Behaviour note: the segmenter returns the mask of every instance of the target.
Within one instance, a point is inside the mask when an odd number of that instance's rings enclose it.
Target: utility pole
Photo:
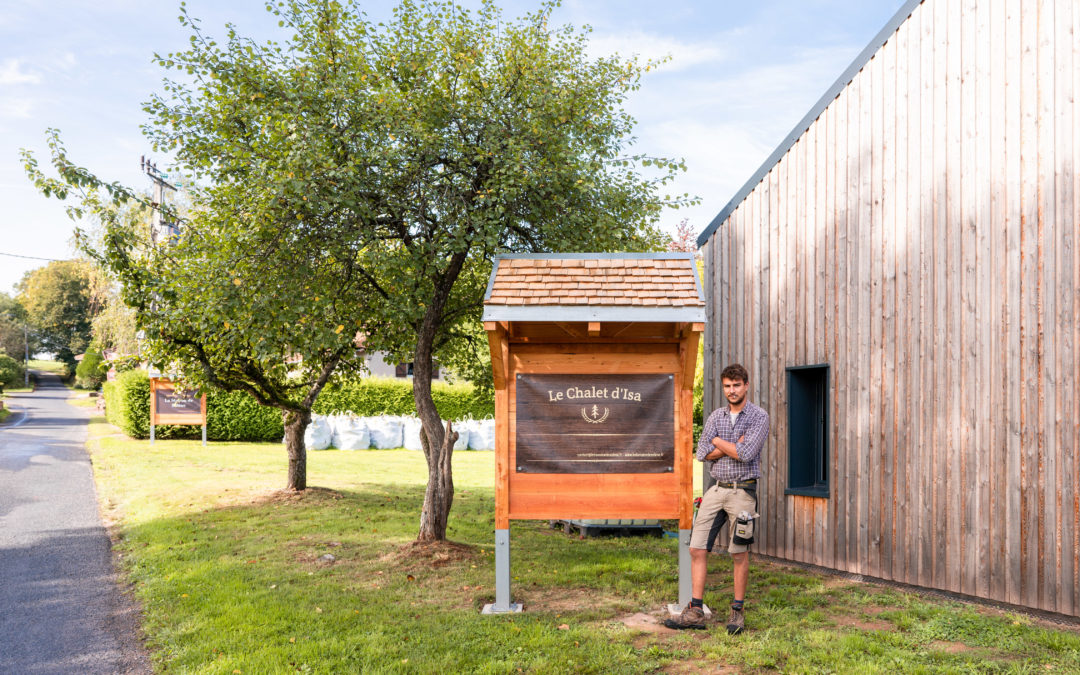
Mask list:
[[[166,181],[168,175],[161,172],[153,162],[142,156],[140,160],[140,169],[151,179],[153,186],[152,206],[153,210],[151,225],[151,242],[156,245],[161,242],[166,242],[179,235],[179,223],[164,218],[163,211],[165,204],[165,189],[175,192],[177,188]]]

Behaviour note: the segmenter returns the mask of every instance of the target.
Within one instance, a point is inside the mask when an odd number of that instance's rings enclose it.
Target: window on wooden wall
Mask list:
[[[824,497],[829,497],[829,454],[827,428],[827,418],[828,364],[787,368],[788,415],[788,479],[785,494]]]

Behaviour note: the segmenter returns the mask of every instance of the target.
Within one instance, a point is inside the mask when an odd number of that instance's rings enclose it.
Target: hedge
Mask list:
[[[103,385],[103,393],[106,403],[106,418],[108,422],[118,427],[127,435],[134,438],[147,438],[149,434],[149,379],[145,370],[132,370],[119,374],[115,380],[107,382]]]
[[[207,436],[209,440],[228,441],[277,441],[283,437],[283,426],[280,411],[262,407],[247,393],[210,390],[207,394]],[[106,403],[106,419],[132,438],[149,438],[149,379],[146,371],[141,369],[121,372],[115,381],[105,383],[103,390]],[[154,430],[157,438],[198,438],[202,435],[200,426],[182,425],[160,425]]]
[[[319,414],[330,414],[350,411],[360,416],[393,415],[417,415],[413,397],[411,381],[393,378],[366,377],[331,383],[319,396],[312,410]],[[432,396],[437,409],[444,420],[485,419],[494,417],[494,400],[491,392],[484,392],[469,384],[449,384],[433,381]]]
[[[211,390],[207,394],[207,436],[209,440],[258,442],[280,440],[284,432],[280,411],[260,406],[248,393]],[[416,415],[410,381],[390,378],[362,378],[330,384],[321,394],[314,405],[314,413],[325,415],[342,412],[351,412],[359,416],[392,415]],[[145,370],[124,371],[113,381],[104,385],[107,420],[132,438],[149,438],[149,379]],[[433,384],[433,399],[443,419],[490,418],[494,416],[494,401],[490,392],[483,392],[467,384],[450,385],[437,382]],[[200,427],[164,425],[156,427],[155,434],[158,438],[199,438],[201,433]]]

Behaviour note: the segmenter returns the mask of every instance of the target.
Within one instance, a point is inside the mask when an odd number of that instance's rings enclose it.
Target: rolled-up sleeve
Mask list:
[[[756,460],[759,456],[769,434],[770,422],[768,414],[762,411],[751,420],[750,424],[743,434],[743,441],[735,443],[739,461],[746,463]],[[701,451],[699,446],[698,454],[700,459]]]

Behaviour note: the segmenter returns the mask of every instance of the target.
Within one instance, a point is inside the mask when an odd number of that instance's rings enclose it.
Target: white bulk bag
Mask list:
[[[418,451],[423,449],[420,434],[422,427],[421,421],[415,417],[402,417],[403,439],[403,447],[409,450],[414,450]]]
[[[330,428],[331,436],[331,447],[340,447],[338,444],[338,437],[337,428],[344,416],[339,413],[334,413],[336,414],[329,415],[325,418]]]
[[[332,429],[326,417],[319,415],[313,415],[311,421],[305,430],[304,441],[306,449],[311,450],[324,450],[330,447],[332,439]]]
[[[458,438],[455,442],[453,448],[455,451],[468,449],[470,433],[468,425],[472,420],[459,420],[461,421],[451,423],[454,431],[458,433]],[[445,421],[444,423],[444,433],[445,431]]]
[[[368,427],[362,418],[344,415],[338,418],[335,425],[334,446],[342,450],[367,450],[370,446],[370,435]]]
[[[479,424],[477,420],[469,419],[458,421],[458,431],[461,436],[465,437],[467,449],[475,450],[473,435],[477,433],[479,428]]]
[[[495,419],[487,419],[475,421],[475,428],[471,431],[469,445],[472,450],[494,450],[495,446]]]
[[[385,416],[366,418],[367,425],[370,435],[371,446],[380,449],[391,449],[403,447],[403,428],[401,418]]]

